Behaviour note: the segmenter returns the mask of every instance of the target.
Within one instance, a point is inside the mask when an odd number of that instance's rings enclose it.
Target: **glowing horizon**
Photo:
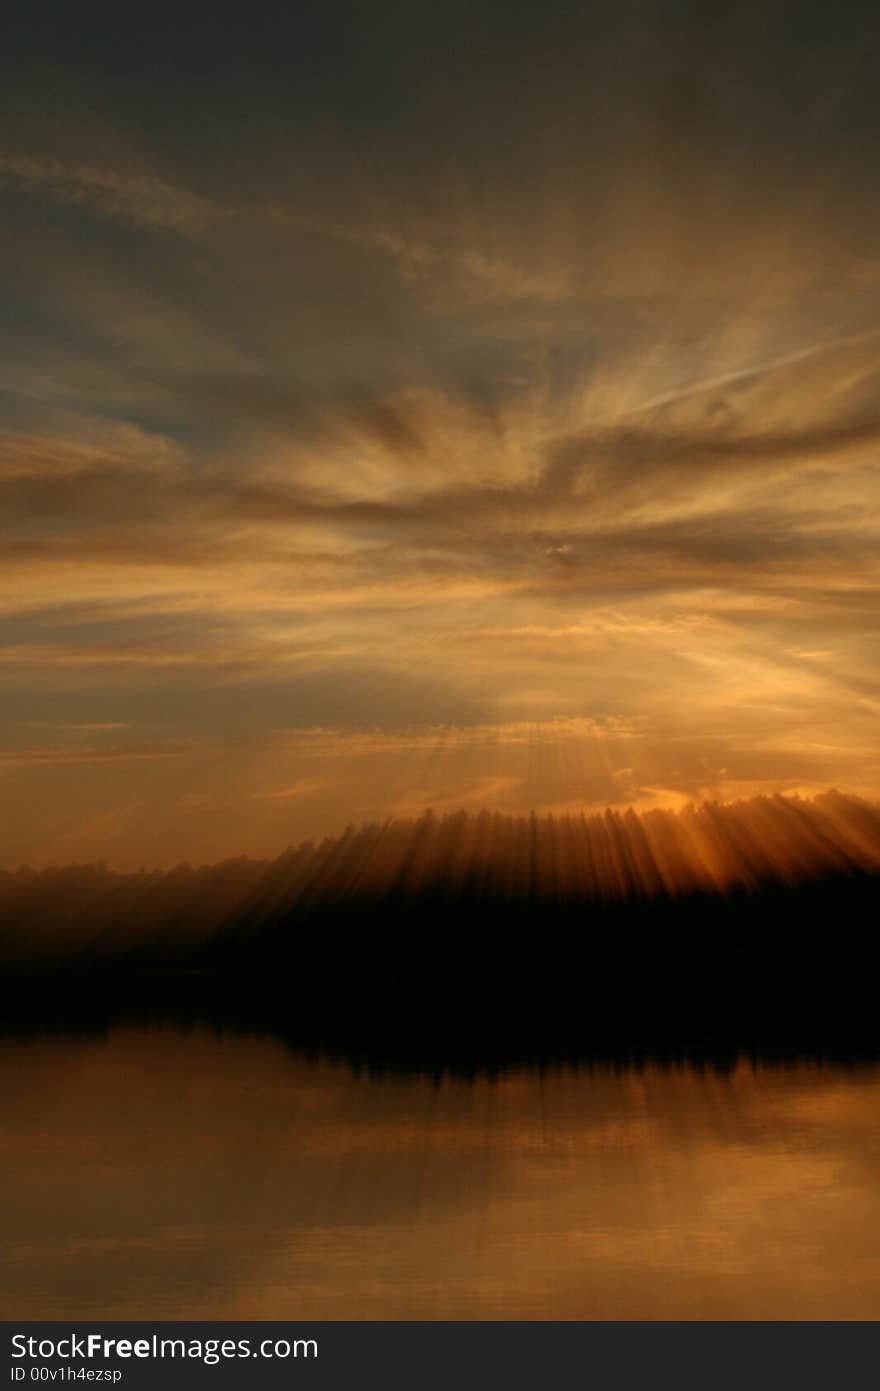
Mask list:
[[[762,796],[725,805],[705,803],[674,812],[659,810],[533,816],[457,812],[347,827],[339,836],[299,843],[270,861],[233,857],[215,864],[122,874],[100,864],[0,871],[0,957],[6,964],[95,963],[134,951],[177,956],[223,940],[225,934],[256,942],[277,923],[299,925],[317,916],[403,906],[414,941],[418,941],[424,907],[444,905],[454,919],[457,905],[476,910],[489,930],[505,923],[505,910],[534,909],[539,932],[543,913],[559,904],[575,911],[568,928],[588,942],[605,907],[639,902],[670,903],[708,894],[719,900],[735,893],[759,894],[768,889],[871,879],[880,875],[880,805],[826,792],[813,800]]]
[[[216,88],[201,85],[210,39],[195,21],[124,20],[86,42],[80,24],[60,18],[49,35],[22,17],[5,56],[0,198],[7,231],[0,283],[14,309],[1,353],[0,490],[5,540],[0,555],[0,865],[100,858],[120,867],[278,853],[293,840],[426,809],[521,811],[669,806],[774,793],[880,795],[880,468],[880,205],[871,157],[880,101],[865,59],[869,23],[763,9],[758,22],[600,3],[554,15],[490,4],[479,22],[454,9],[412,19],[402,6],[255,21],[243,46],[217,26]],[[163,77],[162,110],[142,82],[152,56]]]

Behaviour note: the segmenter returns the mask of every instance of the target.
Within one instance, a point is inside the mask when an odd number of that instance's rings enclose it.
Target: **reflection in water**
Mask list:
[[[880,1068],[738,1067],[726,1074],[685,1068],[524,1070],[471,1081],[354,1073],[347,1065],[296,1059],[277,1042],[164,1028],[116,1030],[100,1040],[63,1038],[4,1041],[0,1047],[3,1169],[9,1211],[0,1301],[7,1317],[426,1318],[877,1318],[880,1311]]]

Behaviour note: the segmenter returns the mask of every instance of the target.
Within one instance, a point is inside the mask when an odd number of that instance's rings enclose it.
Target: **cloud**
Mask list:
[[[649,726],[654,754],[642,763],[619,751],[638,795],[689,796],[703,775],[675,761],[678,736],[726,741],[709,777],[743,785],[880,787],[866,726],[876,702],[878,551],[879,204],[867,155],[880,109],[861,48],[837,21],[824,27],[821,63],[812,29],[745,23],[727,42],[674,7],[660,18],[604,5],[564,16],[447,13],[383,24],[322,12],[306,46],[286,26],[252,27],[247,53],[219,39],[204,86],[205,34],[175,22],[172,72],[161,17],[126,44],[80,23],[52,60],[22,34],[5,51],[0,192],[7,232],[2,276],[14,326],[0,350],[0,497],[4,696],[10,778],[28,792],[15,845],[33,847],[52,759],[24,763],[23,713],[56,724],[36,751],[74,762],[72,725],[125,722],[132,749],[210,747],[211,780],[220,786],[225,745],[239,776],[242,739],[259,767],[272,728],[335,725],[341,745],[358,729],[506,728],[512,713],[543,728],[558,717]],[[429,788],[481,787],[502,806],[523,778],[491,763],[489,736],[434,784],[429,770],[372,763],[356,794],[370,813]],[[131,759],[125,804],[181,795],[180,758]],[[527,785],[543,806],[576,797],[558,752]],[[81,800],[110,798],[111,759],[100,748],[96,786],[69,789],[68,829],[76,835]],[[200,845],[226,844],[219,811],[210,831],[177,828]],[[297,808],[327,828],[330,798]],[[583,795],[611,795],[592,764]]]
[[[38,192],[57,200],[91,207],[105,216],[118,217],[153,230],[193,232],[218,213],[216,208],[185,189],[174,187],[158,176],[129,174],[88,164],[67,165],[59,161],[42,162],[32,159],[6,156],[0,158],[0,180],[23,192]]]

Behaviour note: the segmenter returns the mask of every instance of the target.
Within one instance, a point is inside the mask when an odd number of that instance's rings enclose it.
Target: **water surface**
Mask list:
[[[345,1063],[305,1059],[274,1040],[165,1027],[112,1028],[106,1036],[15,1039],[0,1043],[5,1235],[0,1301],[6,1317],[423,1318],[880,1318],[880,1067],[736,1066],[727,1072],[681,1067],[527,1069],[469,1079],[357,1072]]]

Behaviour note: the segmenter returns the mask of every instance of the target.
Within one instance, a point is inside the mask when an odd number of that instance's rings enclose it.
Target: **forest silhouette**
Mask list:
[[[676,812],[661,810],[554,816],[457,813],[369,824],[318,843],[303,842],[270,862],[238,858],[207,866],[126,873],[91,864],[0,872],[0,960],[8,967],[72,967],[125,962],[149,966],[239,964],[261,967],[284,955],[320,949],[322,935],[345,936],[351,949],[369,924],[369,949],[377,951],[403,931],[415,953],[426,944],[427,928],[454,943],[466,922],[474,950],[481,940],[499,947],[507,929],[531,929],[533,954],[546,956],[549,932],[563,925],[573,944],[601,954],[629,954],[627,938],[638,923],[641,948],[656,957],[673,945],[674,927],[699,919],[699,955],[722,957],[736,945],[726,940],[725,925],[736,917],[747,939],[759,917],[766,949],[804,923],[805,904],[831,891],[838,906],[865,893],[880,869],[880,806],[831,791],[811,800],[773,796],[726,804],[705,803]],[[758,908],[773,903],[772,928]],[[787,902],[801,915],[788,921]]]
[[[875,994],[880,914],[880,808],[854,797],[829,792],[811,800],[775,796],[669,812],[513,817],[488,812],[385,822],[293,848],[273,861],[231,860],[212,866],[126,874],[95,865],[8,872],[0,876],[4,1026],[7,1030],[102,1029],[124,1020],[161,1020],[275,1034],[299,1049],[336,1052],[360,1062],[439,1068],[502,1065],[513,1059],[680,1058],[727,1061],[739,1055],[874,1057],[878,1053]]]

